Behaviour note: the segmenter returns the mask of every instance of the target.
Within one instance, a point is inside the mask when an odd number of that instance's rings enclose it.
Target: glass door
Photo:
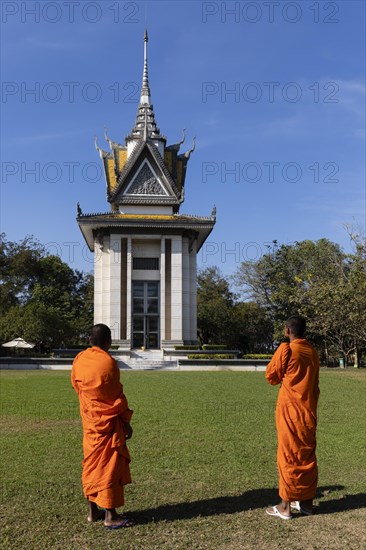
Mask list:
[[[137,348],[156,349],[160,347],[159,344],[159,281],[132,281],[132,347]]]

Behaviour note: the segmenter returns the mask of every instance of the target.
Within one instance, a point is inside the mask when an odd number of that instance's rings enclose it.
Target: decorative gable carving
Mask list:
[[[150,166],[147,162],[144,162],[142,166],[132,181],[130,185],[126,190],[126,195],[151,195],[155,196],[160,195],[167,196],[165,195],[169,195],[163,187],[161,183],[153,172]]]

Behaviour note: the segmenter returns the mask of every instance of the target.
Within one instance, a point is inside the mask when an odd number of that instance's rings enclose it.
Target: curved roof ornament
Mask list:
[[[95,148],[98,152],[100,156],[101,159],[103,159],[107,157],[109,153],[106,151],[105,151],[98,146],[97,140],[98,140],[97,136],[96,135],[94,140]]]
[[[105,127],[104,136],[105,140],[109,143],[109,148],[110,146],[111,151],[115,148],[122,147],[119,143],[114,141],[109,138],[107,134],[109,128]]]
[[[179,146],[183,144],[185,140],[186,134],[186,129],[183,129],[182,133],[183,131],[182,139],[178,142],[177,146],[178,144]]]
[[[186,129],[183,129],[183,133],[182,138],[180,141],[175,144],[169,145],[169,148],[177,152],[178,153],[180,149],[180,146],[184,143],[186,135]]]
[[[212,220],[216,220],[216,207],[214,204],[211,214],[211,218]]]
[[[193,139],[192,148],[186,152],[184,153],[184,157],[188,159],[190,158],[191,153],[195,150],[196,142],[196,136],[194,136]]]

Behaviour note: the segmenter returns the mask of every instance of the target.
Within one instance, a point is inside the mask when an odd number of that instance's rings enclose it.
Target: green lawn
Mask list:
[[[319,487],[319,513],[312,517],[302,517],[286,522],[264,515],[265,505],[277,503],[276,438],[273,414],[278,389],[267,385],[263,373],[249,372],[144,372],[122,373],[125,392],[135,413],[133,420],[134,436],[129,446],[132,457],[132,472],[134,483],[126,488],[126,510],[139,521],[135,528],[110,532],[101,523],[88,525],[80,481],[82,452],[80,423],[77,399],[69,383],[69,372],[1,371],[2,433],[1,449],[2,481],[1,517],[2,549],[132,549],[292,549],[360,549],[366,547],[365,522],[366,491],[365,474],[365,372],[348,369],[343,371],[322,371],[318,437]]]

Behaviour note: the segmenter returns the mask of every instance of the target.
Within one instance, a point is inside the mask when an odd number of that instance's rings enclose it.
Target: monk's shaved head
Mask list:
[[[306,330],[306,319],[303,317],[299,315],[292,315],[286,322],[286,327],[290,330],[294,337],[298,338],[302,338]]]
[[[111,343],[111,333],[110,329],[107,325],[99,323],[93,326],[92,331],[90,337],[90,343],[94,346],[100,347],[100,348],[104,349],[109,347]]]

